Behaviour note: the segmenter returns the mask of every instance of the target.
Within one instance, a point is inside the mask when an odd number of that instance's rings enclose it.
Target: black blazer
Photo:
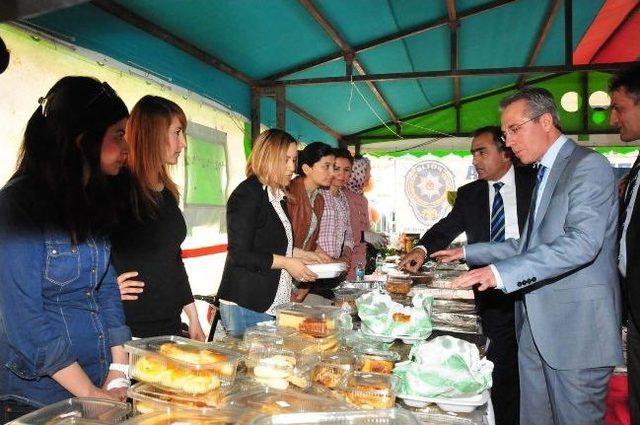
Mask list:
[[[488,242],[490,238],[490,216],[488,183],[484,180],[477,180],[460,187],[457,192],[456,200],[452,211],[444,218],[431,227],[421,238],[418,244],[426,247],[430,253],[446,248],[461,233],[466,232],[468,243]],[[530,167],[515,167],[516,197],[519,229],[522,233],[526,221],[537,172]]]
[[[286,255],[288,241],[283,224],[269,200],[267,192],[256,177],[252,176],[243,181],[232,193],[227,203],[228,253],[218,293],[219,299],[234,302],[243,307],[258,312],[265,312],[272,304],[277,290],[281,270],[272,270],[273,254]]]
[[[633,320],[636,326],[640,329],[640,233],[640,197],[637,197],[627,230],[626,236],[627,264],[627,272],[626,276],[623,280],[624,289],[626,293],[627,301],[626,306],[630,314],[629,320]],[[621,209],[625,207],[621,202]]]

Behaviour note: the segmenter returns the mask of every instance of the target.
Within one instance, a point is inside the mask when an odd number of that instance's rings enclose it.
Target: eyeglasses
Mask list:
[[[512,137],[516,135],[521,129],[524,125],[528,123],[537,119],[546,113],[547,112],[544,112],[537,115],[518,124],[516,124],[509,126],[506,130],[502,132],[502,138],[503,142],[506,142],[507,136],[511,136]]]
[[[101,97],[105,96],[109,98],[113,98],[117,97],[117,95],[113,88],[106,82],[101,83],[101,89],[96,96],[85,105],[85,109],[89,108],[98,101]]]

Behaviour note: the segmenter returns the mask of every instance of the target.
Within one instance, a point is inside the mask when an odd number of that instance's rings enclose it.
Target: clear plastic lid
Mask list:
[[[250,422],[251,425],[283,425],[287,424],[308,425],[316,424],[335,425],[351,425],[355,424],[362,425],[420,425],[420,423],[412,413],[403,409],[383,409],[374,411],[357,410],[340,412],[321,412],[297,413],[274,415],[270,416],[264,415],[257,417]]]
[[[305,350],[310,350],[312,352],[321,354],[335,352],[339,345],[339,339],[337,334],[329,335],[325,337],[317,337],[301,333],[297,333],[291,337],[286,339],[285,346],[290,347],[294,347],[297,343],[305,347]],[[293,340],[299,341],[296,343],[288,344]],[[310,352],[306,351],[304,353]]]
[[[125,344],[125,348],[130,354],[129,358],[131,375],[137,380],[159,386],[171,391],[192,394],[204,394],[221,387],[226,388],[232,385],[235,378],[237,367],[241,357],[238,353],[217,347],[213,344],[206,344],[175,336],[163,336],[130,341]]]
[[[332,306],[311,306],[298,303],[289,303],[279,307],[276,311],[276,322],[279,327],[292,328],[311,336],[323,337],[331,335],[335,333],[337,329],[337,319],[341,312],[340,308]]]
[[[386,350],[379,350],[371,346],[363,345],[355,348],[357,361],[356,366],[357,370],[363,372],[378,373],[391,374],[396,362],[400,360],[400,356],[397,352]]]
[[[396,294],[406,295],[410,292],[412,287],[412,283],[413,283],[411,279],[391,278],[385,283],[385,288],[389,293]]]
[[[347,376],[341,389],[343,391],[346,401],[358,408],[365,409],[382,409],[395,407],[395,389],[398,385],[398,378],[393,375],[376,373],[358,372],[353,372]]]
[[[210,412],[205,415],[199,414],[195,412],[185,411],[177,411],[158,413],[152,413],[135,416],[122,424],[130,425],[199,425],[230,425],[240,423],[243,416],[247,415],[247,412],[232,410],[220,410]]]
[[[50,405],[37,410],[21,417],[10,423],[13,424],[26,424],[24,425],[87,423],[113,424],[118,423],[125,419],[131,413],[131,408],[128,403],[124,403],[102,399],[92,398],[71,398]]]
[[[284,390],[277,390],[266,387],[262,387],[246,392],[228,396],[223,401],[225,407],[243,409],[248,409],[255,410],[263,414],[301,413],[306,412],[329,411],[337,411],[349,409],[347,405],[341,401],[328,399],[307,394],[298,391]]]
[[[315,368],[312,377],[313,383],[331,389],[337,388],[342,382],[348,373],[354,369],[355,365],[355,357],[349,353],[339,352],[332,355],[324,356],[322,360]]]
[[[169,412],[177,409],[182,410],[192,410],[202,414],[217,410],[220,405],[225,393],[220,389],[202,395],[194,396],[166,391],[158,387],[145,383],[136,383],[127,392],[128,396],[132,399],[134,408],[138,413],[143,414],[153,412]]]

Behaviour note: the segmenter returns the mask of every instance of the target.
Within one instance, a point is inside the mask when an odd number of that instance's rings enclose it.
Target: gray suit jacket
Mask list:
[[[502,243],[473,244],[466,247],[466,260],[470,265],[491,263],[496,266],[507,292],[523,290],[523,300],[516,307],[516,326],[519,333],[526,313],[529,320],[534,340],[544,360],[554,369],[582,369],[617,365],[623,363],[620,332],[621,304],[617,267],[617,229],[618,205],[615,180],[610,164],[603,156],[589,149],[578,146],[569,139],[561,149],[550,171],[535,217],[527,250],[524,251],[527,226],[520,240],[511,239]]]

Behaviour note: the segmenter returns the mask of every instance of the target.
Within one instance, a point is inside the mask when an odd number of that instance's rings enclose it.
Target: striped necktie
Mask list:
[[[500,189],[505,184],[501,182],[497,182],[493,184],[495,191],[492,207],[491,221],[490,242],[501,242],[505,240],[505,222],[504,205],[502,196],[500,193]]]
[[[541,183],[544,177],[546,171],[546,167],[540,164],[538,167],[538,171],[536,179],[536,183],[533,192],[529,211],[527,228],[527,232],[525,244],[525,251],[528,247],[532,230],[534,223],[538,197],[539,197],[539,191]]]

